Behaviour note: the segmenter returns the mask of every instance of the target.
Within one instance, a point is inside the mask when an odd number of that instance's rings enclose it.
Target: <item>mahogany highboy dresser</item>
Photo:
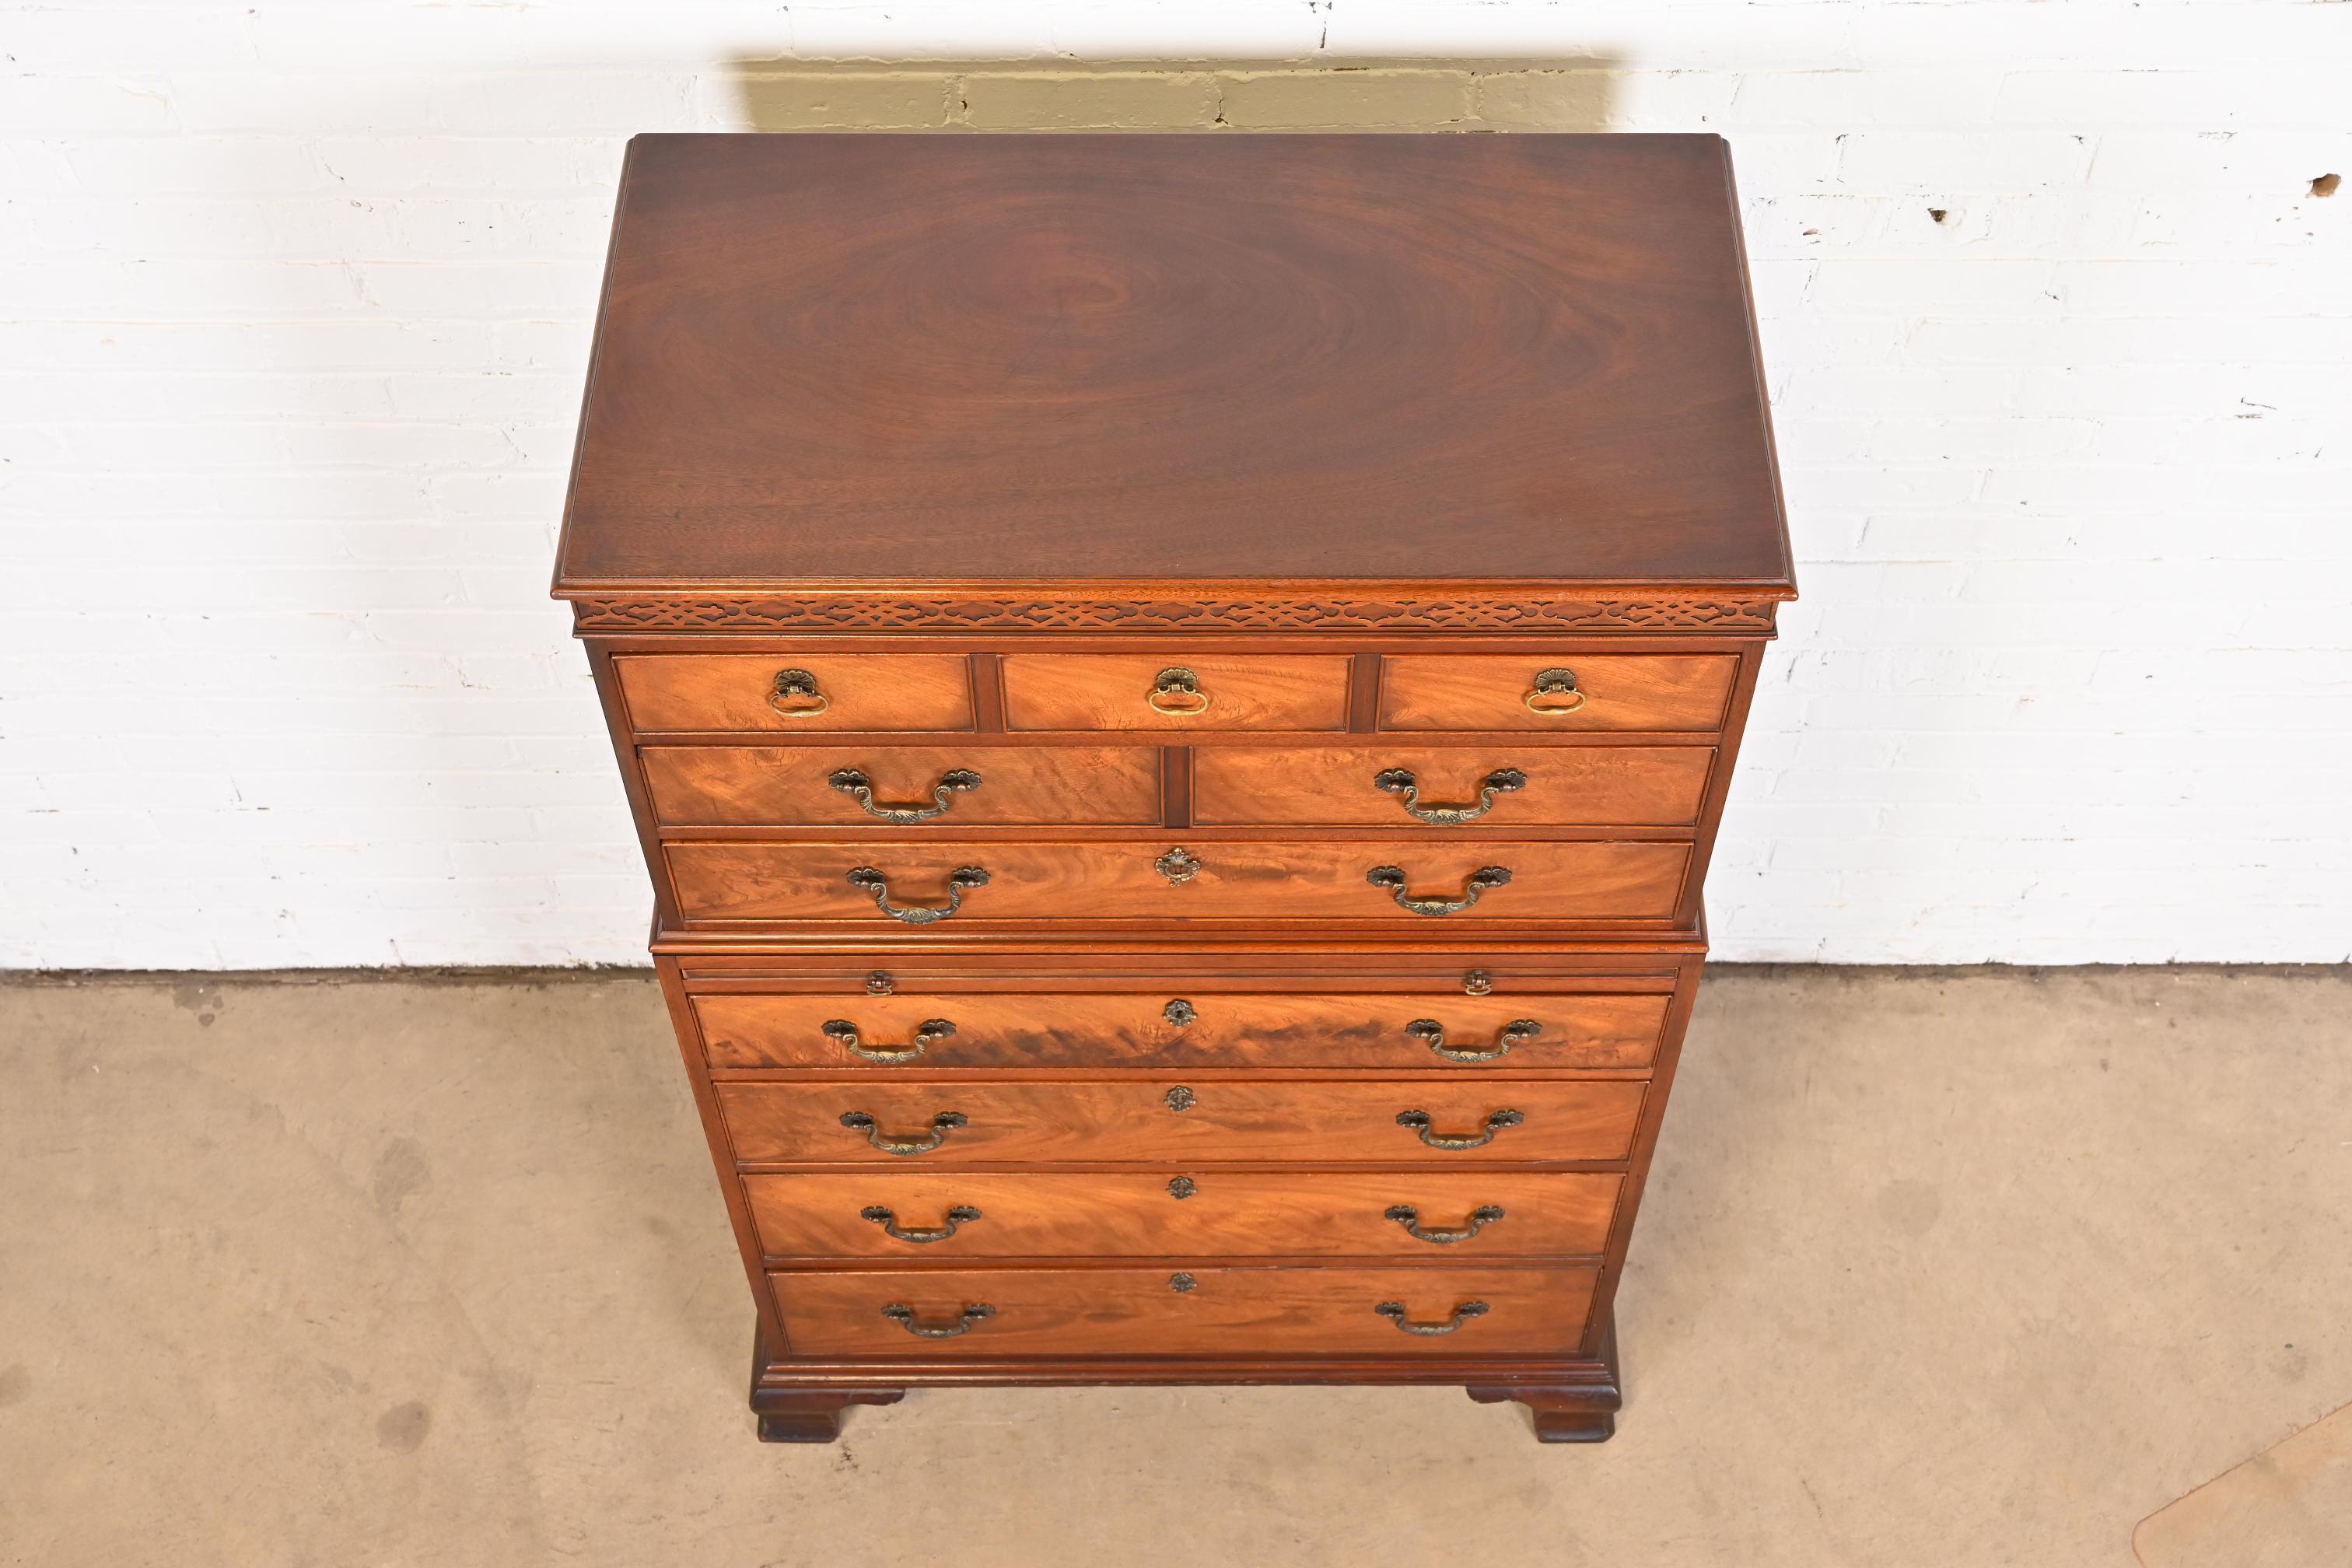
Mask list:
[[[748,1274],[757,1321],[751,1402],[769,1439],[830,1439],[845,1405],[894,1402],[908,1386],[1121,1383],[1444,1383],[1530,1407],[1545,1440],[1599,1440],[1620,1404],[1612,1305],[1705,952],[1700,886],[1764,647],[1792,585],[1726,149],[1715,136],[662,136],[636,139],[624,174],[556,583],[588,650],[656,889],[652,947]]]

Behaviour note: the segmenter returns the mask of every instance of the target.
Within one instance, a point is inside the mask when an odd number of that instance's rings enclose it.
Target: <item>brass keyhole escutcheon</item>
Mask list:
[[[1189,1001],[1180,998],[1170,1001],[1163,1010],[1163,1017],[1170,1025],[1181,1029],[1188,1026],[1197,1019],[1197,1011]]]
[[[1192,1178],[1181,1175],[1171,1179],[1167,1185],[1167,1190],[1175,1200],[1181,1201],[1194,1195],[1198,1190],[1197,1183]]]
[[[1164,1102],[1171,1110],[1181,1113],[1189,1110],[1197,1102],[1197,1096],[1187,1087],[1179,1086],[1170,1089],[1164,1097]]]
[[[1171,1276],[1170,1284],[1171,1290],[1178,1293],[1187,1293],[1196,1289],[1198,1284],[1197,1279],[1189,1272],[1178,1272]]]

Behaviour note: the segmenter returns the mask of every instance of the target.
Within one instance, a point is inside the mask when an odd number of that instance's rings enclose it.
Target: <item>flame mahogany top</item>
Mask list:
[[[1071,584],[1529,584],[1787,597],[1792,583],[1727,152],[1715,135],[659,135],[631,142],[619,199],[555,588],[559,594]]]

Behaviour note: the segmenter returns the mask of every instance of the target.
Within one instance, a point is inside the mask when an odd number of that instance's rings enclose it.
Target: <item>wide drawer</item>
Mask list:
[[[727,1082],[714,1086],[737,1160],[747,1163],[934,1163],[1056,1162],[1161,1163],[1279,1161],[1416,1163],[1612,1161],[1627,1155],[1645,1091],[1643,1080],[1516,1079],[1458,1074],[1370,1080],[1174,1080],[1148,1079],[1069,1082],[931,1080],[881,1075],[835,1081]]]
[[[968,1360],[1026,1354],[1567,1355],[1580,1349],[1597,1273],[1590,1267],[1328,1268],[1246,1265],[1184,1268],[1051,1268],[778,1273],[770,1276],[793,1353],[807,1355],[872,1355]]]
[[[1160,821],[1160,757],[1156,748],[965,747],[881,747],[651,746],[640,750],[656,819],[663,826],[763,826],[867,827],[920,826],[932,834],[963,826],[1036,825],[1147,826]]]
[[[1198,749],[1192,757],[1192,819],[1201,826],[1285,825],[1507,828],[1527,826],[1686,826],[1696,822],[1715,754],[1712,747],[1581,746],[1574,747],[1338,747],[1306,749],[1226,746]]]
[[[1732,655],[1574,655],[1559,656],[1402,655],[1384,659],[1379,710],[1381,729],[1404,731],[1701,731],[1722,728],[1739,661]]]
[[[664,847],[681,912],[688,921],[829,921],[929,925],[939,921],[1275,921],[1297,919],[1417,921],[1664,920],[1674,914],[1692,847],[1679,842],[1439,841],[1424,838],[1332,843],[1196,841],[1188,843],[1058,844],[912,841],[887,844],[673,843]]]
[[[788,652],[748,655],[620,655],[612,661],[633,727],[639,731],[768,731],[796,732],[857,731],[971,730],[974,725],[970,659],[960,654],[854,654]]]
[[[1158,1174],[894,1170],[748,1175],[743,1180],[761,1247],[772,1258],[993,1258],[1148,1256],[1555,1257],[1598,1254],[1603,1249],[1622,1178],[1608,1173],[1446,1172]]]
[[[1658,1048],[1670,998],[1657,994],[1465,995],[1461,994],[1228,994],[1171,991],[1153,994],[1033,994],[998,992],[952,995],[701,994],[693,999],[709,1063],[715,1069],[881,1067],[929,1070],[961,1068],[1621,1068],[1647,1067]]]
[[[1336,731],[1346,725],[1350,660],[1345,657],[1171,655],[1009,654],[1000,663],[1007,729],[1017,731],[1214,731],[1218,730]]]

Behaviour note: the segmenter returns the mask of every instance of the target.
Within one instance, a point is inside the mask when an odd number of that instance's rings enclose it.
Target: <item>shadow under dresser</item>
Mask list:
[[[1612,1305],[1706,950],[1700,888],[1764,648],[1792,584],[1726,148],[1715,136],[656,136],[636,138],[625,167],[556,581],[586,645],[655,889],[653,951],[747,1273],[757,1326],[751,1401],[770,1440],[829,1440],[844,1406],[935,1385],[1150,1383],[1446,1384],[1529,1407],[1546,1441],[1605,1438],[1621,1402]]]

